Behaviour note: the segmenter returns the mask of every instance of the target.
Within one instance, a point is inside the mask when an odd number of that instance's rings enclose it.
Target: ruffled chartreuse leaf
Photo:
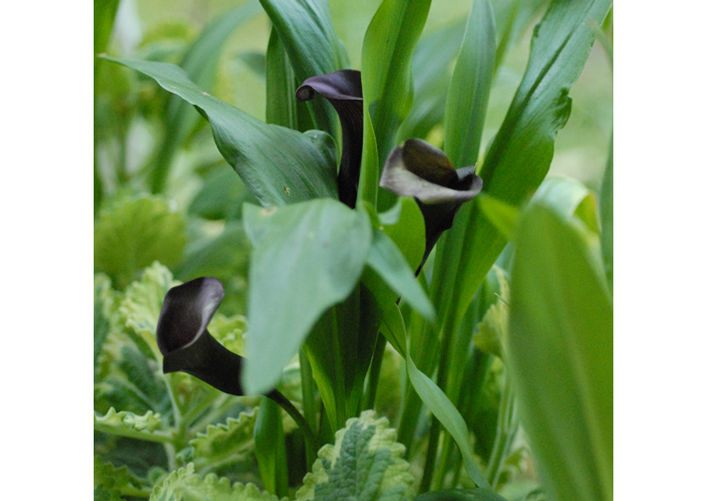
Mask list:
[[[312,500],[319,501],[346,501],[372,499],[377,501],[402,500],[412,499],[414,478],[409,471],[409,464],[403,457],[405,450],[404,446],[396,441],[396,431],[388,427],[389,421],[385,418],[378,418],[374,411],[364,411],[359,418],[348,419],[345,427],[336,433],[334,445],[328,444],[321,448],[312,470],[305,476],[303,485],[297,493],[296,501]]]
[[[196,473],[194,466],[191,462],[185,467],[172,472],[158,483],[150,496],[149,501],[275,501],[280,498],[259,490],[254,484],[231,483],[227,478],[220,478],[213,474],[208,474],[204,478]]]
[[[215,469],[244,461],[252,456],[254,446],[253,433],[257,409],[241,413],[235,418],[229,418],[223,423],[208,426],[206,431],[200,433],[190,441],[189,445],[192,449],[191,456],[195,466],[200,467],[206,466]]]
[[[105,210],[98,215],[95,226],[94,243],[95,269],[107,273],[115,282],[115,286],[121,289],[136,278],[138,272],[156,260],[169,267],[177,265],[181,260],[185,243],[185,226],[183,216],[177,212],[161,197],[146,196],[133,200],[124,200]]]
[[[94,458],[94,501],[122,501],[123,496],[129,495],[148,494],[148,490],[143,485],[144,482],[138,478],[125,466],[116,467],[111,463],[103,461],[97,454]]]
[[[171,438],[170,434],[161,429],[163,423],[160,414],[149,411],[142,415],[138,415],[134,413],[126,411],[117,412],[114,408],[110,408],[105,415],[100,415],[95,412],[94,423],[94,427],[96,431],[126,437],[159,442],[168,442]]]
[[[243,383],[247,392],[256,393],[267,391],[277,383],[284,368],[297,352],[315,322],[327,308],[345,299],[355,287],[365,264],[372,238],[372,227],[365,213],[352,210],[335,200],[321,199],[284,207],[261,209],[247,204],[244,208],[244,226],[254,247],[251,258],[248,315],[247,359],[244,364]]]
[[[140,280],[134,282],[127,287],[119,312],[123,318],[124,325],[129,331],[135,341],[143,350],[145,355],[155,358],[159,352],[156,341],[156,328],[163,300],[168,290],[176,284],[170,271],[157,261],[145,270]]]
[[[107,58],[110,60],[137,70],[156,80],[164,89],[177,95],[194,106],[209,120],[217,147],[229,164],[233,166],[251,192],[265,205],[283,205],[321,197],[337,198],[336,175],[336,156],[334,142],[329,135],[319,131],[300,132],[274,125],[266,124],[203,91],[194,84],[180,67],[165,63]]]

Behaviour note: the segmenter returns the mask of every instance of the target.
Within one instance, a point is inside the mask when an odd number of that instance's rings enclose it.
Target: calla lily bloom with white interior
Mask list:
[[[443,231],[451,227],[455,214],[462,204],[476,197],[482,189],[482,180],[475,172],[474,166],[464,167],[456,169],[443,151],[420,139],[409,139],[401,146],[394,148],[386,160],[380,181],[380,186],[398,195],[414,197],[423,213],[426,230],[425,260]]]

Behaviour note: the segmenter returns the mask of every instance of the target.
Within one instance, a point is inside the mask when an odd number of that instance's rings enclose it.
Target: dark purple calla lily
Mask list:
[[[363,136],[363,103],[361,79],[360,72],[355,70],[341,70],[332,73],[311,77],[305,80],[295,93],[298,100],[305,101],[312,99],[316,92],[327,99],[338,113],[342,128],[342,154],[338,178],[338,188],[340,201],[352,208],[355,207],[362,154]]]
[[[222,391],[234,395],[243,395],[240,379],[242,358],[228,350],[212,337],[206,328],[223,298],[224,289],[220,281],[214,278],[202,277],[172,288],[167,292],[161,311],[156,331],[158,347],[163,355],[163,373],[183,371],[196,377]]]
[[[393,149],[385,163],[380,182],[380,186],[398,195],[414,197],[423,213],[426,230],[425,260],[443,231],[451,227],[455,214],[462,204],[476,197],[482,189],[482,180],[475,172],[474,166],[455,169],[448,157],[439,149],[420,139],[408,139],[403,145]]]

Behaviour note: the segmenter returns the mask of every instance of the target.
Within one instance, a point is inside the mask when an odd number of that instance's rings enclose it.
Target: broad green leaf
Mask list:
[[[298,491],[295,500],[300,501],[337,501],[354,500],[401,501],[412,498],[413,490],[413,477],[409,471],[409,465],[403,458],[405,447],[396,441],[396,431],[388,427],[389,423],[386,418],[378,418],[373,411],[365,411],[357,418],[348,419],[344,428],[336,433],[334,445],[327,444],[320,449],[312,471],[305,476],[303,485]]]
[[[599,212],[601,220],[601,251],[610,290],[613,291],[613,141],[611,141],[609,155],[600,190],[599,201]]]
[[[412,270],[416,270],[421,262],[425,248],[425,232],[423,216],[415,200],[409,197],[399,197],[397,203],[389,210],[379,214],[379,221],[381,228],[394,242],[401,251]]]
[[[520,213],[518,209],[504,202],[483,193],[477,199],[478,206],[480,210],[493,226],[498,229],[503,238],[512,239],[517,226]]]
[[[310,131],[304,134],[280,126],[265,124],[234,107],[204,92],[193,83],[182,69],[171,64],[109,58],[107,59],[137,70],[156,80],[164,89],[175,94],[196,107],[209,120],[218,150],[241,177],[244,183],[258,199],[264,205],[283,205],[320,197],[337,198],[336,177],[336,152],[331,137],[321,131]]]
[[[210,220],[225,220],[240,219],[242,201],[254,202],[254,199],[238,177],[232,173],[230,167],[222,161],[210,169],[204,177],[201,188],[196,193],[189,204],[187,210],[188,214]]]
[[[275,495],[260,491],[254,484],[234,483],[232,486],[227,478],[219,478],[213,474],[208,474],[203,478],[195,472],[194,466],[191,462],[185,467],[172,472],[158,483],[150,496],[149,501],[275,501],[279,499]]]
[[[247,360],[244,365],[243,382],[248,393],[257,393],[268,390],[276,384],[284,367],[297,352],[311,328],[325,310],[346,298],[354,288],[364,267],[372,239],[372,229],[367,216],[361,212],[354,211],[337,201],[320,199],[285,207],[262,209],[248,205],[244,206],[244,226],[254,247],[251,258],[248,316],[249,336],[247,342]]]
[[[162,198],[146,196],[132,200],[125,200],[105,210],[98,215],[95,226],[94,243],[95,269],[106,273],[114,280],[117,288],[122,289],[134,279],[139,271],[157,260],[169,267],[177,265],[182,257],[185,241],[185,227],[183,217],[178,213]]]
[[[389,294],[389,303],[394,302],[398,295],[426,319],[430,321],[435,321],[435,311],[424,290],[415,278],[414,273],[407,263],[404,257],[391,238],[380,230],[374,230],[372,243],[367,258],[367,264],[396,294]],[[387,299],[376,296],[380,304],[387,304]],[[373,292],[381,292],[374,288],[370,287]]]
[[[612,500],[613,462],[613,310],[605,279],[580,233],[549,208],[535,205],[525,213],[516,241],[517,247],[512,273],[510,326],[506,352],[507,365],[513,377],[523,426],[529,436],[544,486],[551,499],[584,500]]]
[[[498,44],[496,52],[495,68],[498,69],[510,47],[517,42],[522,37],[525,30],[531,26],[536,17],[549,4],[548,0],[511,0],[507,1],[494,2],[496,29]]]
[[[227,418],[225,422],[214,425],[209,425],[204,432],[198,433],[196,437],[189,441],[189,445],[192,449],[192,460],[196,467],[207,467],[215,469],[231,465],[245,460],[253,454],[253,432],[257,410],[242,412],[235,418]]]
[[[95,0],[94,5],[94,48],[95,54],[101,54],[106,50],[112,31],[113,25],[119,4],[119,0]]]
[[[407,350],[406,365],[408,375],[414,389],[428,409],[440,422],[455,441],[462,455],[466,470],[475,485],[481,488],[489,489],[489,485],[473,459],[472,455],[468,430],[464,420],[455,406],[436,383],[417,368],[412,359],[409,350]]]
[[[105,415],[94,414],[94,427],[95,431],[126,437],[157,442],[166,442],[172,440],[171,434],[161,429],[162,423],[160,414],[149,411],[143,415],[139,415],[126,411],[117,412],[114,408],[110,408]]]
[[[451,64],[457,55],[465,29],[465,19],[459,19],[422,37],[417,43],[412,60],[412,71],[414,90],[414,101],[410,112],[401,125],[397,134],[398,143],[410,138],[425,138],[433,128],[443,121],[446,105],[446,99],[451,78]]]
[[[610,8],[611,0],[574,0],[566,2],[553,2],[543,19],[534,31],[529,61],[523,78],[500,129],[492,141],[479,174],[484,182],[483,192],[501,201],[516,207],[521,206],[537,188],[546,175],[552,158],[555,135],[565,124],[569,116],[570,102],[568,91],[581,72],[594,39],[590,24],[601,24]],[[444,329],[454,330],[457,319],[461,319],[478,287],[506,244],[506,240],[474,204],[466,204],[457,214],[452,229],[447,235],[436,258],[436,272],[440,274],[442,280],[432,282],[432,300],[439,308],[439,320]]]
[[[505,499],[492,491],[487,489],[475,488],[477,489],[456,489],[428,492],[417,497],[415,501],[505,501]]]
[[[196,86],[210,91],[215,81],[218,60],[225,42],[235,30],[261,10],[256,2],[249,2],[219,16],[207,25],[199,36],[186,51],[180,65]],[[188,105],[176,96],[170,96],[165,111],[165,128],[161,145],[156,156],[153,168],[151,184],[153,193],[161,193],[165,187],[168,171],[174,155],[184,138],[188,136],[197,124],[198,114]]]
[[[327,0],[288,0],[284,1],[260,0],[261,4],[270,18],[288,57],[296,77],[296,85],[312,76],[330,73],[348,67],[348,58],[345,48],[338,38],[332,23]],[[317,121],[316,127],[338,137],[337,118],[332,106],[324,99],[315,99],[310,103]]]
[[[479,154],[480,142],[486,114],[494,68],[496,44],[495,39],[495,23],[490,0],[474,0],[468,20],[463,40],[448,91],[445,116],[445,153],[456,166],[475,165]]]
[[[368,203],[373,207],[377,206],[378,188],[380,168],[378,157],[378,149],[375,134],[368,107],[368,101],[364,97],[363,106],[364,119],[363,126],[363,146],[357,199],[358,205],[362,200]]]
[[[576,216],[593,232],[599,233],[599,225],[596,213],[596,198],[593,192],[576,179],[560,177],[552,177],[545,180],[532,198],[532,202],[548,206],[567,219]]]
[[[362,52],[362,83],[365,109],[369,111],[377,146],[379,163],[382,165],[390,150],[395,146],[394,141],[398,127],[410,111],[413,98],[413,89],[411,69],[411,57],[426,20],[431,0],[414,0],[410,2],[403,0],[383,0],[366,31]],[[369,145],[364,140],[364,146]]]

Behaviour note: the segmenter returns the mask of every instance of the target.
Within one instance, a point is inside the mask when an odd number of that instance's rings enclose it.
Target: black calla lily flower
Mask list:
[[[316,92],[327,99],[338,113],[342,128],[342,153],[338,178],[338,188],[340,201],[352,208],[355,208],[361,164],[363,139],[363,98],[360,72],[356,70],[341,70],[332,73],[310,77],[303,82],[296,92],[297,99],[304,101],[311,100]]]
[[[242,395],[241,375],[242,358],[227,349],[211,336],[206,327],[223,299],[224,289],[221,282],[214,278],[202,277],[172,288],[167,293],[161,310],[156,333],[158,346],[163,356],[163,373],[182,371],[196,377],[222,391],[234,395]]]
[[[409,139],[401,146],[394,148],[386,160],[380,181],[380,186],[400,196],[411,196],[415,198],[423,214],[426,230],[426,244],[423,262],[427,257],[431,250],[442,233],[451,227],[455,214],[462,204],[476,197],[482,189],[482,180],[475,172],[474,166],[455,169],[450,160],[441,150],[420,139]]]

